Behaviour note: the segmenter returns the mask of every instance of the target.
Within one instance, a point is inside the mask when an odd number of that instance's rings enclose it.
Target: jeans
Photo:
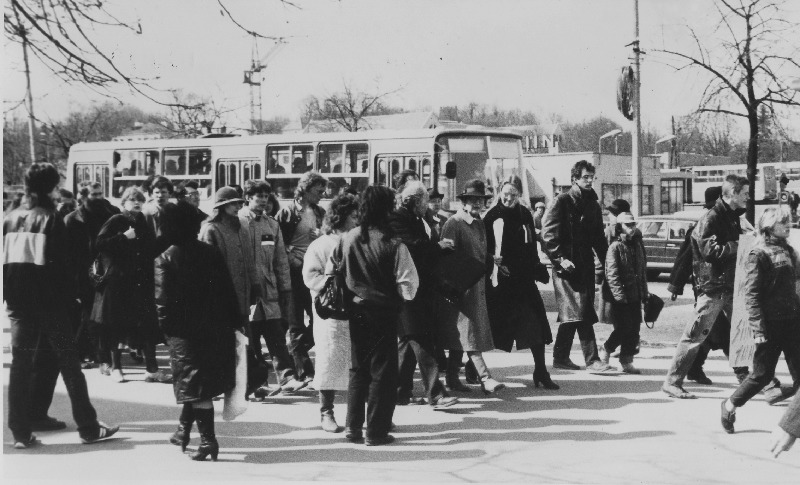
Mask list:
[[[302,267],[290,266],[290,272],[292,288],[292,296],[294,300],[294,314],[284,319],[284,324],[287,325],[288,349],[294,360],[294,365],[298,378],[302,379],[314,376],[315,372],[312,361],[309,356],[309,350],[314,346],[313,333],[313,317],[310,290],[305,286],[302,275]],[[309,327],[305,326],[305,314],[309,315]]]
[[[575,334],[577,332],[580,340],[586,365],[590,365],[594,362],[599,360],[599,356],[597,350],[595,334],[593,328],[593,324],[584,322],[577,321],[560,323],[558,328],[553,351],[553,357],[554,361],[564,361],[568,360]]]
[[[359,306],[352,311],[350,320],[351,354],[352,363],[348,386],[346,426],[351,429],[362,429],[365,421],[364,402],[367,404],[366,417],[367,429],[366,438],[381,438],[389,432],[396,403],[398,359],[397,344],[397,312],[368,308]]]
[[[43,405],[32,401],[44,386],[40,381],[31,381],[34,369],[34,356],[39,348],[51,349],[54,353],[71,402],[74,419],[82,436],[92,436],[99,428],[96,412],[90,401],[85,378],[82,372],[75,342],[68,324],[55,330],[43,324],[43,316],[38,312],[27,309],[16,309],[8,307],[8,316],[11,323],[12,347],[12,360],[8,388],[8,424],[16,440],[25,440],[31,435],[31,429],[28,414],[32,407]]]
[[[286,333],[283,329],[282,324],[280,319],[273,319],[273,320],[250,322],[250,345],[254,350],[257,358],[263,361],[261,338],[263,337],[270,355],[277,378],[278,385],[284,385],[295,376],[294,362],[293,361],[286,344]]]
[[[752,371],[733,393],[730,398],[731,403],[737,407],[742,406],[771,382],[782,351],[785,356],[788,368],[793,379],[793,386],[796,393],[800,384],[800,328],[795,321],[784,321],[776,323],[768,322],[771,332],[766,342],[756,345],[753,361]]]
[[[404,399],[412,397],[414,371],[418,362],[423,385],[427,396],[431,403],[447,395],[444,387],[438,377],[438,365],[434,353],[433,338],[427,335],[409,335],[401,337],[398,342],[399,369],[397,395],[398,399]]]
[[[721,311],[730,320],[732,309],[733,295],[729,291],[713,295],[700,294],[697,299],[695,310],[695,319],[685,328],[678,345],[665,381],[669,385],[681,386],[699,351],[700,345],[704,342],[711,330]]]
[[[50,405],[51,405],[60,370],[57,353],[52,349],[47,338],[40,332],[37,339],[36,350],[33,356],[33,366],[31,372],[31,398],[28,416],[31,421],[43,420],[47,418]]]

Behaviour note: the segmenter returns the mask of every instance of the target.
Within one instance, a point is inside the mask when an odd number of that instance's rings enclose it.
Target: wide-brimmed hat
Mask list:
[[[629,202],[623,199],[616,199],[608,206],[606,208],[610,213],[616,216],[624,212],[630,212],[631,208]]]
[[[632,213],[628,212],[623,212],[617,215],[617,223],[622,224],[633,224],[636,222],[634,217]]]
[[[461,199],[469,197],[475,197],[487,199],[491,199],[493,195],[486,195],[486,189],[485,184],[482,180],[474,179],[466,182],[465,186],[464,191],[456,196],[457,198]]]
[[[244,199],[240,198],[238,193],[236,189],[232,187],[222,187],[216,192],[215,197],[215,203],[213,207],[215,209],[230,203],[239,203],[237,202],[245,203]]]
[[[706,189],[704,194],[705,198],[704,208],[711,209],[715,205],[717,200],[721,197],[722,193],[722,186],[713,186]]]

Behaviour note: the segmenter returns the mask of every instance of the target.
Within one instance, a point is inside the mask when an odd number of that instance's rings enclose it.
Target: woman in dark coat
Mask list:
[[[174,391],[177,403],[183,405],[178,428],[169,441],[185,450],[190,440],[191,425],[196,419],[201,436],[201,444],[191,458],[200,462],[209,455],[216,461],[219,448],[214,431],[214,412],[212,398],[232,389],[235,379],[235,330],[243,322],[234,288],[222,257],[215,248],[196,239],[201,223],[193,216],[194,208],[183,200],[175,206],[169,206],[164,210],[165,235],[171,246],[155,260],[155,294],[159,324],[167,338],[170,350],[170,360],[174,378]]]
[[[488,252],[494,256],[495,263],[498,267],[497,286],[487,282],[487,303],[495,348],[510,352],[515,342],[517,350],[530,348],[534,359],[533,381],[536,388],[541,384],[547,389],[556,390],[560,387],[552,381],[545,365],[545,345],[553,342],[544,304],[535,281],[548,282],[549,278],[546,268],[540,261],[536,245],[536,238],[533,217],[530,211],[518,203],[522,184],[516,176],[501,185],[499,201],[485,216],[484,221],[486,229]],[[496,256],[497,241],[495,235],[495,227],[500,228],[502,220],[502,239],[500,256]]]
[[[163,340],[155,314],[153,269],[156,241],[154,231],[147,223],[141,209],[145,199],[143,192],[135,187],[130,187],[122,194],[123,213],[112,216],[101,228],[97,238],[96,246],[106,269],[107,276],[97,292],[90,320],[98,327],[100,371],[107,375],[113,374],[118,383],[125,381],[121,363],[120,342],[142,348],[145,358],[146,372],[145,381],[150,382],[168,382],[171,378],[159,371],[155,353],[155,345]],[[107,368],[110,362],[111,371]]]

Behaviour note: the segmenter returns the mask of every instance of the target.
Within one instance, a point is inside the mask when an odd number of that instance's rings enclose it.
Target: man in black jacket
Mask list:
[[[696,318],[687,325],[679,342],[662,389],[669,396],[682,399],[692,399],[697,397],[682,388],[683,382],[700,349],[700,345],[704,342],[721,312],[730,320],[733,300],[733,287],[739,238],[741,231],[741,227],[737,210],[745,208],[749,197],[747,178],[729,174],[722,186],[722,197],[699,221],[693,232],[691,241],[693,273],[697,295],[695,310]]]
[[[603,262],[609,245],[605,237],[601,210],[597,200],[597,195],[592,188],[596,168],[583,159],[574,165],[571,171],[572,186],[569,192],[559,195],[545,215],[542,230],[544,248],[554,265],[553,282],[558,308],[558,318],[559,326],[553,352],[553,368],[577,370],[581,368],[570,360],[569,354],[576,331],[579,336],[587,369],[594,372],[605,372],[614,368],[600,361],[593,325],[598,319],[594,306],[595,282],[594,253]]]
[[[110,437],[118,431],[118,427],[109,427],[98,421],[96,412],[89,399],[86,381],[83,375],[69,322],[65,316],[74,293],[64,289],[71,288],[67,260],[64,221],[57,212],[53,199],[60,177],[55,167],[48,163],[33,163],[25,175],[27,202],[4,217],[4,235],[3,294],[11,327],[12,360],[8,384],[8,426],[12,431],[15,449],[24,449],[37,444],[28,415],[36,395],[31,389],[38,384],[31,379],[35,353],[54,351],[69,396],[80,436],[84,443],[91,443]]]
[[[435,358],[434,341],[434,327],[436,323],[436,296],[432,294],[431,271],[442,252],[453,248],[453,241],[446,239],[438,242],[431,237],[433,232],[423,219],[427,208],[428,194],[422,182],[416,180],[405,183],[400,194],[401,206],[390,215],[389,224],[395,236],[407,246],[419,275],[420,287],[414,299],[405,303],[400,313],[399,338],[398,345],[399,365],[397,403],[401,405],[408,404],[412,397],[414,370],[418,361],[423,383],[430,405],[436,408],[448,407],[458,402],[457,398],[449,396],[438,378],[438,366]]]

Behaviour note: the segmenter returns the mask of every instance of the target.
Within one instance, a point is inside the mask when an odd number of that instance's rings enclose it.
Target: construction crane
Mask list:
[[[251,134],[256,134],[260,128],[262,116],[261,83],[263,79],[260,72],[268,67],[268,62],[287,44],[283,38],[278,38],[275,44],[263,58],[259,58],[258,51],[257,38],[253,35],[253,45],[251,59],[251,66],[249,70],[244,71],[244,83],[249,85],[250,93],[250,104]]]

